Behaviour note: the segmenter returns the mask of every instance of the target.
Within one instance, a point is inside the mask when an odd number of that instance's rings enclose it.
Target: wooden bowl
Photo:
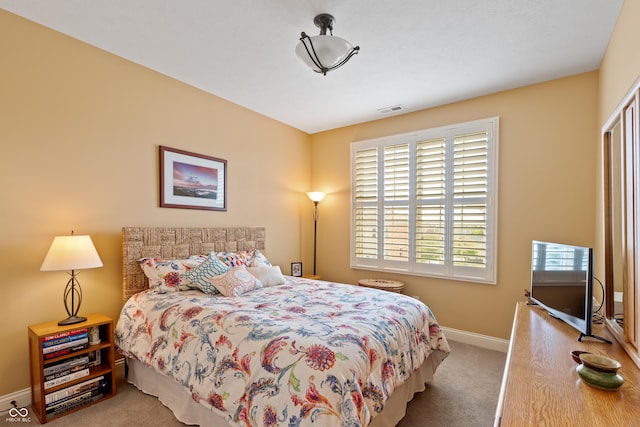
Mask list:
[[[581,361],[583,365],[595,371],[607,373],[616,373],[622,365],[616,360],[605,356],[589,353],[583,353],[579,355]]]
[[[580,356],[582,354],[590,354],[589,352],[583,351],[577,351],[577,350],[571,352],[571,355],[574,361],[579,364],[582,363]]]

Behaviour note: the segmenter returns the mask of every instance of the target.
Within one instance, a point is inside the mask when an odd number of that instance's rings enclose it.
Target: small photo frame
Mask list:
[[[300,262],[293,262],[295,263],[291,263],[291,275],[295,277],[301,277],[302,275],[302,263]]]
[[[227,207],[226,201],[227,161],[222,159],[198,154],[163,146],[160,146],[160,206],[170,208],[196,209],[226,211]]]

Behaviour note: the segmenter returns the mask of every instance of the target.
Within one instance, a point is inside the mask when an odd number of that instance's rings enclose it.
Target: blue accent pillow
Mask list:
[[[204,262],[183,274],[191,283],[188,287],[199,289],[204,292],[211,295],[219,293],[219,292],[211,282],[210,279],[223,274],[231,269],[211,253]]]

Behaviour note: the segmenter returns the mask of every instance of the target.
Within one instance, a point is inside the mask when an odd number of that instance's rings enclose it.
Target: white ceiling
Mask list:
[[[624,0],[288,0],[0,0],[0,8],[4,9],[309,133],[387,117],[377,110],[400,104],[404,113],[597,69],[605,50]],[[344,66],[325,75],[313,73],[293,52],[303,30],[312,36],[319,33],[312,20],[318,13],[331,13],[336,19],[333,34],[360,46],[360,52]]]

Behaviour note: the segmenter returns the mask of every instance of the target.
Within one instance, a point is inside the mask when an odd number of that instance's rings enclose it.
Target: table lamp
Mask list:
[[[104,266],[89,235],[75,235],[73,233],[69,236],[56,236],[53,241],[42,265],[40,271],[70,271],[70,278],[66,285],[63,298],[68,317],[58,322],[58,325],[68,325],[82,322],[87,320],[86,317],[78,316],[78,314],[82,299],[82,291],[79,283],[77,279],[78,274],[76,270],[95,268]]]

